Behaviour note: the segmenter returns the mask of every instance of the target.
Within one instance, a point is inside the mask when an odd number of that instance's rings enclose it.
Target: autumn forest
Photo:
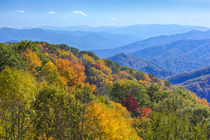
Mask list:
[[[210,114],[209,103],[204,99],[199,98],[192,92],[181,86],[175,86],[166,80],[162,80],[151,74],[147,74],[125,66],[123,66],[108,59],[101,59],[92,52],[79,50],[79,49],[62,44],[51,44],[44,42],[21,41],[16,43],[1,43],[0,48],[0,139],[11,140],[28,140],[32,139],[39,140],[63,140],[67,139],[76,140],[137,140],[145,139],[180,140],[189,139],[206,140],[210,139],[209,126],[210,122],[209,118]]]

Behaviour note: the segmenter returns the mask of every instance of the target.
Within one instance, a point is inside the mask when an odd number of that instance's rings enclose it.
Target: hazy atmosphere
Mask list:
[[[5,27],[12,27],[19,28],[28,27],[51,26],[66,26],[79,25],[102,26],[121,26],[137,24],[171,24],[194,25],[201,26],[210,27],[210,0],[58,0],[1,0],[0,5],[0,26]]]

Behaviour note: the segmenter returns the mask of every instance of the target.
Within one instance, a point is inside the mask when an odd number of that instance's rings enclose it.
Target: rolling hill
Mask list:
[[[196,70],[192,72],[186,73],[182,73],[168,78],[169,81],[173,84],[182,85],[186,87],[188,89],[196,93],[199,97],[206,98],[209,102],[210,100],[210,95],[209,97],[210,89],[210,67],[207,67],[207,68]]]

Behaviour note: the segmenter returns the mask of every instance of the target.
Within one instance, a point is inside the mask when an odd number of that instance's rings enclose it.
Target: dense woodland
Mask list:
[[[172,85],[167,81],[162,80],[151,74],[149,75],[131,68],[123,66],[109,60],[102,60],[93,53],[85,51],[79,51],[78,49],[62,44],[55,45],[44,42],[37,42],[23,41],[16,43],[10,43],[0,44],[0,139],[37,139],[41,140],[50,139],[57,139],[61,140],[68,139],[78,140],[85,139],[117,140],[160,139],[193,139],[206,140],[210,138],[209,126],[210,122],[209,118],[210,114],[208,103],[205,99],[198,98],[195,93],[189,91],[182,87],[176,87]]]

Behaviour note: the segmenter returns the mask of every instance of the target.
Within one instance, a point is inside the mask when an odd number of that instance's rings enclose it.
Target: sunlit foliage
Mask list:
[[[36,68],[41,66],[42,64],[42,62],[38,56],[36,52],[34,52],[31,50],[27,48],[26,51],[22,52],[21,51],[21,55],[26,62],[28,62],[28,66],[29,68],[32,72],[36,72]]]
[[[86,116],[85,129],[84,127],[86,137],[93,139],[110,140],[110,139],[115,140],[119,140],[123,139],[124,140],[130,139],[132,140],[136,140],[140,139],[135,131],[132,127],[132,120],[129,115],[129,114],[125,108],[124,108],[119,104],[112,102],[111,102],[109,106],[103,103],[91,102],[88,107]]]
[[[68,139],[80,140],[85,139],[120,140],[155,139],[209,139],[210,135],[208,131],[209,127],[209,118],[210,114],[209,103],[204,99],[200,99],[193,93],[187,90],[183,87],[176,87],[172,85],[167,81],[160,80],[156,76],[137,71],[126,66],[122,66],[107,59],[105,60],[98,58],[94,53],[86,51],[82,51],[64,44],[51,44],[43,42],[20,41],[22,42],[7,44],[0,44],[0,139],[37,139],[41,140]]]

